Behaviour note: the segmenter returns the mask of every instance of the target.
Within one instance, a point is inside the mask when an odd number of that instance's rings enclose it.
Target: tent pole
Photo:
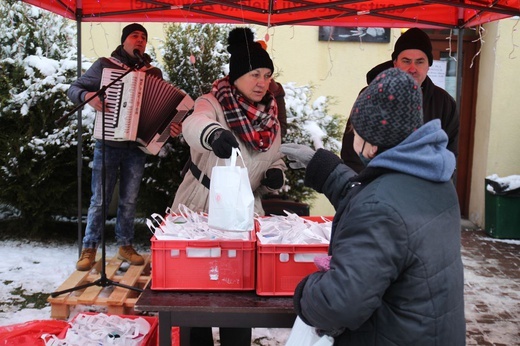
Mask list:
[[[80,109],[77,113],[77,152],[77,204],[78,212],[77,210],[78,244],[78,259],[81,255],[82,249],[82,110]],[[76,18],[77,28],[77,74],[79,78],[82,74],[81,35],[81,20],[82,10],[78,9]]]

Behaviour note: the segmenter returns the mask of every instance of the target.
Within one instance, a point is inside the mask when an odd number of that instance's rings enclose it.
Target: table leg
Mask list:
[[[180,346],[190,346],[190,334],[191,328],[189,327],[180,327]]]
[[[162,346],[171,346],[171,317],[170,312],[169,312],[161,311],[163,312],[159,312],[159,345]]]

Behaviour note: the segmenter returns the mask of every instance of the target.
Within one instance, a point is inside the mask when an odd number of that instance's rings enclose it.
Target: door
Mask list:
[[[459,152],[457,160],[456,186],[462,217],[468,218],[471,178],[471,170],[473,158],[473,143],[475,123],[476,95],[477,91],[479,57],[477,54],[480,43],[473,30],[464,30],[462,60],[463,58],[461,95],[459,103],[460,122],[459,139]],[[432,41],[434,60],[446,60],[446,90],[456,99],[456,74],[457,60],[460,55],[457,51],[457,36],[453,33],[450,37],[450,30],[426,30]]]

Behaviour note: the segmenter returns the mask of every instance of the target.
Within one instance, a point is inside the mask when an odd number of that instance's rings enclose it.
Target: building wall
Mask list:
[[[474,144],[474,152],[470,206],[470,220],[479,225],[484,226],[484,178],[488,175],[495,173],[501,176],[520,174],[520,156],[517,149],[520,145],[520,137],[517,132],[520,127],[520,98],[517,93],[520,88],[520,33],[514,28],[519,19],[507,19],[485,25],[485,34],[480,55],[480,63]],[[331,111],[347,119],[351,107],[361,88],[366,85],[365,74],[370,68],[390,58],[394,44],[401,32],[397,29],[392,29],[390,43],[382,43],[318,41],[318,27],[304,26],[286,26],[270,28],[255,26],[257,39],[267,40],[267,49],[274,61],[276,78],[280,83],[294,82],[298,85],[314,85],[314,97],[327,96],[335,98],[335,104],[331,105]],[[120,42],[121,29],[128,23],[82,23],[82,51],[85,56],[94,58],[108,55]],[[143,23],[149,33],[149,44],[155,47],[159,57],[161,40],[164,36],[164,23]],[[334,215],[334,210],[330,203],[320,194],[311,209],[311,215]]]
[[[520,126],[520,99],[518,90],[520,90],[520,34],[516,28],[518,24],[518,18],[504,20],[484,25],[484,32],[480,66],[476,111],[476,118],[474,143],[474,152],[469,213],[470,220],[481,227],[485,226],[485,177],[495,173],[502,177],[520,174],[520,156],[519,152],[520,140],[519,132]]]

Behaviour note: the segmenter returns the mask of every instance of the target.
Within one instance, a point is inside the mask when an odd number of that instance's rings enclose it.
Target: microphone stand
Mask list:
[[[101,259],[102,265],[100,274],[100,278],[92,282],[81,285],[71,288],[51,293],[51,297],[56,297],[60,295],[93,286],[107,287],[108,286],[116,286],[139,292],[143,292],[143,289],[123,284],[109,279],[106,274],[106,244],[105,235],[106,213],[106,176],[105,153],[105,110],[106,90],[130,73],[143,67],[145,63],[139,56],[140,62],[115,79],[105,86],[103,86],[93,95],[80,104],[71,111],[58,119],[55,123],[58,124],[80,109],[86,104],[97,96],[99,96],[102,104],[102,189],[102,218],[103,220],[101,234],[101,243],[102,255]]]

